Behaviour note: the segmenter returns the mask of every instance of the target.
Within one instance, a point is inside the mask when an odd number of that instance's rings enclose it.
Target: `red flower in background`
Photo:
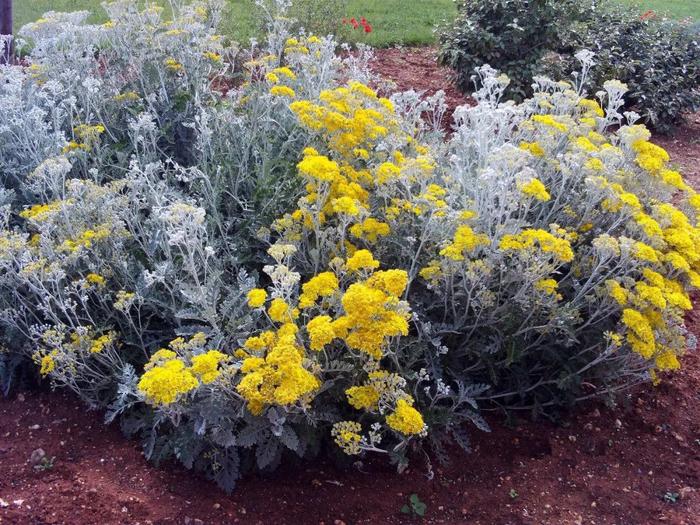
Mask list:
[[[355,29],[362,27],[365,33],[370,33],[374,30],[371,25],[365,17],[361,17],[359,23],[355,17],[354,17],[349,19],[345,18],[342,19],[342,25],[351,25]]]
[[[645,21],[649,19],[654,18],[656,14],[655,13],[653,10],[649,10],[646,12],[640,17],[642,21]]]

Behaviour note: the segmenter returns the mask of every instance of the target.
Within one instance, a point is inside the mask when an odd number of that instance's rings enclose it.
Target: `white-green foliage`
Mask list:
[[[307,458],[332,436],[345,452],[378,451],[404,467],[408,448],[426,436],[441,459],[446,435],[468,448],[463,422],[487,429],[478,408],[542,410],[625,390],[659,370],[677,368],[676,356],[694,342],[683,326],[683,312],[691,306],[686,292],[700,281],[700,233],[694,228],[698,199],[632,116],[619,114],[624,86],[610,81],[597,96],[605,111],[582,91],[592,56],[579,54],[584,71],[575,84],[536,79],[535,96],[518,105],[500,100],[509,80],[487,67],[481,68],[475,107],[457,108],[452,136],[443,134],[445,107],[441,94],[424,100],[415,91],[380,99],[368,87],[370,50],[337,55],[333,39],[290,35],[286,18],[271,16],[267,41],[244,50],[215,35],[221,4],[213,0],[180,7],[173,22],[164,20],[160,10],[125,0],[107,5],[110,21],[98,27],[84,23],[88,13],[50,14],[19,32],[32,46],[24,65],[0,66],[0,342],[16,354],[30,356],[54,384],[69,387],[93,407],[107,408],[108,420],[119,418],[125,431],[143,437],[148,457],[158,460],[173,456],[231,489],[242,470],[275,468],[287,451]],[[276,352],[297,363],[293,371],[308,388],[282,402],[267,391],[261,403],[241,386],[274,351],[253,347],[276,330],[277,341],[295,341]],[[393,328],[369,322],[368,337],[383,329],[381,349],[357,350],[339,330],[322,349],[311,349],[312,315],[341,321],[351,308],[374,308],[394,322]],[[352,269],[348,260],[355,248],[367,249],[405,290],[380,294],[382,304],[350,304],[351,286],[378,287],[368,269]],[[319,273],[333,270],[336,289],[308,309],[300,306],[305,284]],[[247,299],[253,288],[302,310],[286,324]],[[321,157],[339,169],[333,184],[298,168],[299,160]],[[171,369],[174,387],[149,390],[145,381],[172,366],[188,370]],[[379,241],[352,228],[370,218],[382,224]],[[352,388],[378,397],[361,410],[347,401]],[[367,148],[343,149],[338,129]],[[400,402],[410,422],[396,421]],[[519,235],[534,231],[530,246]],[[333,208],[345,196],[346,212]]]
[[[257,230],[294,204],[299,185],[294,167],[308,138],[283,99],[271,95],[258,76],[281,64],[290,21],[271,18],[268,42],[243,50],[225,43],[216,33],[221,2],[198,2],[182,7],[173,21],[164,20],[160,8],[139,9],[136,2],[120,1],[105,5],[111,20],[100,26],[86,24],[87,13],[50,13],[19,31],[31,49],[22,65],[1,67],[0,166],[3,237],[0,261],[0,313],[4,341],[11,349],[34,357],[53,356],[52,380],[73,390],[92,406],[105,406],[115,400],[119,389],[134,389],[134,366],[140,370],[150,354],[172,339],[205,330],[212,345],[232,349],[253,329],[244,294],[254,286],[257,264],[264,255],[264,243],[257,238]],[[283,59],[296,71],[295,91],[311,99],[346,77],[368,81],[368,49],[344,59],[336,57],[336,42],[321,38],[314,43],[314,57],[288,56]],[[102,337],[109,341],[96,353],[89,343]],[[36,211],[23,219],[16,215],[24,208]],[[30,206],[51,203],[45,213]],[[230,406],[240,418],[242,404]],[[211,471],[214,460],[202,460]],[[214,418],[207,418],[217,436]],[[223,410],[216,418],[231,417]]]
[[[37,250],[23,249],[4,261],[3,286],[34,308],[5,310],[11,329],[26,336],[43,330],[46,321],[73,329],[88,324],[99,332],[118,328],[126,346],[147,349],[162,342],[164,334],[184,333],[208,324],[217,334],[214,338],[219,344],[234,337],[241,263],[257,260],[260,247],[254,236],[258,228],[293,204],[298,185],[293,171],[308,134],[299,127],[283,101],[256,85],[231,89],[242,82],[242,72],[230,70],[236,58],[253,60],[267,54],[271,66],[280,61],[286,26],[276,23],[268,48],[241,51],[223,45],[214,32],[220,8],[216,1],[185,7],[174,22],[165,22],[156,8],[139,11],[132,2],[117,2],[107,6],[111,21],[99,27],[85,24],[88,13],[63,14],[51,13],[19,32],[33,43],[28,66],[3,67],[1,150],[5,206],[13,203],[13,210],[34,203],[57,203],[56,208],[27,222]],[[322,68],[303,58],[294,63],[299,95],[313,98],[344,74],[367,75],[361,62],[335,58],[335,43],[323,40],[318,46]],[[122,314],[114,314],[112,303],[120,289],[136,294]],[[111,284],[104,289],[86,286],[85,277],[90,273],[106,276]],[[39,309],[50,318],[35,317],[34,310]],[[16,272],[32,263],[35,271]],[[239,110],[242,97],[246,98],[246,111]],[[79,239],[82,232],[99,240]],[[25,242],[29,233],[16,233]],[[18,305],[8,296],[8,305]]]

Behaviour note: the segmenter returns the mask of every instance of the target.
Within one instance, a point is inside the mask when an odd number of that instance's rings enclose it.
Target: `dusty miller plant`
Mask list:
[[[691,305],[688,293],[700,283],[700,232],[696,227],[700,198],[685,182],[634,115],[621,112],[626,86],[612,80],[591,97],[584,88],[594,60],[590,52],[578,53],[582,71],[570,82],[536,77],[532,97],[519,104],[503,100],[510,79],[485,65],[477,70],[475,105],[456,109],[452,135],[444,135],[446,105],[441,94],[426,98],[412,91],[384,96],[373,89],[367,48],[339,58],[333,38],[291,34],[289,19],[272,14],[265,43],[245,48],[227,44],[216,34],[221,2],[207,1],[180,7],[169,21],[158,8],[122,1],[106,6],[110,21],[98,26],[86,24],[87,13],[49,13],[19,33],[32,44],[26,64],[0,68],[0,310],[3,374],[7,378],[19,356],[29,358],[53,385],[66,387],[143,441],[147,457],[156,461],[173,457],[231,490],[243,471],[275,468],[289,455],[312,458],[326,443],[350,456],[383,454],[403,469],[410,453],[427,445],[443,461],[448,438],[470,447],[465,422],[487,431],[483,410],[546,412],[595,396],[609,397],[680,366],[678,359],[694,342],[682,319]]]

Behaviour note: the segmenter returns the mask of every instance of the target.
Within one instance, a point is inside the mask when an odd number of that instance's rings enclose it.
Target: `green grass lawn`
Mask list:
[[[453,0],[415,0],[411,2],[407,0],[349,0],[347,12],[338,14],[338,24],[343,17],[365,17],[373,25],[374,31],[367,36],[361,31],[350,33],[350,39],[362,41],[375,46],[385,46],[393,44],[417,45],[434,42],[433,28],[443,20],[454,16],[456,9]],[[18,28],[27,23],[36,20],[47,10],[66,11],[89,10],[95,13],[92,22],[98,22],[104,20],[104,13],[99,0],[20,0],[15,2],[15,27]],[[254,5],[253,0],[227,0],[228,8],[222,31],[236,40],[246,42],[250,37],[255,36],[260,24],[255,18]],[[158,0],[163,5],[167,5],[167,0]]]
[[[453,18],[456,12],[455,1],[448,0],[349,0],[347,12],[338,14],[338,18],[349,17],[366,17],[375,29],[371,34],[365,35],[361,32],[350,33],[349,39],[354,40],[353,36],[357,35],[359,40],[379,47],[395,44],[414,45],[434,43],[434,27],[443,20]],[[50,10],[63,11],[89,10],[95,13],[92,20],[96,22],[104,20],[104,13],[100,5],[100,0],[20,0],[15,2],[15,24],[17,28],[40,17],[43,13]],[[241,42],[246,42],[250,37],[255,36],[260,25],[255,18],[253,7],[253,0],[228,0],[228,12],[222,29],[224,33]],[[650,9],[678,18],[692,17],[700,21],[700,0],[622,0],[620,1],[640,5],[643,12]],[[164,5],[168,4],[166,0],[159,0]]]
[[[643,11],[652,10],[664,15],[675,18],[683,18],[690,17],[696,20],[700,20],[700,0],[623,0],[623,2],[634,5],[639,5]]]

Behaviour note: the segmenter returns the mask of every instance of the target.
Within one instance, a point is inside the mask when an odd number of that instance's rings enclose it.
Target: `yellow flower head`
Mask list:
[[[287,322],[295,318],[296,316],[293,309],[291,309],[287,302],[283,299],[279,298],[272,299],[272,302],[268,309],[268,314],[273,321],[283,323]]]
[[[321,315],[310,320],[307,325],[307,330],[310,340],[310,348],[313,350],[318,351],[322,350],[327,345],[331,343],[336,336],[334,330],[331,317],[326,315]]]
[[[538,178],[533,178],[529,181],[519,186],[520,191],[525,195],[535,198],[537,200],[544,202],[549,201],[551,197],[547,190],[545,186]]]
[[[138,388],[152,404],[167,406],[171,404],[180,396],[190,392],[199,386],[199,383],[190,370],[186,368],[183,362],[179,359],[173,359],[165,362],[146,371],[142,376],[138,384]]]
[[[380,394],[374,386],[370,385],[366,385],[364,386],[355,386],[346,390],[346,394],[350,405],[357,409],[366,410],[372,410],[377,408],[380,396]]]
[[[408,273],[403,270],[391,269],[389,270],[376,272],[367,280],[367,284],[375,289],[379,289],[391,296],[398,297],[404,293],[408,283]]]
[[[373,255],[369,250],[363,249],[361,250],[357,250],[346,262],[346,266],[348,270],[355,272],[362,270],[373,270],[379,267],[380,263],[374,259]]]
[[[274,86],[270,89],[270,93],[275,96],[291,98],[294,98],[296,95],[295,91],[291,88],[287,86]]]
[[[386,422],[389,427],[398,432],[407,436],[419,434],[424,430],[425,425],[421,414],[405,400],[402,399],[397,402],[396,409],[394,413],[386,417]]]
[[[550,253],[556,258],[565,263],[572,261],[575,256],[568,240],[557,237],[544,230],[531,229],[527,229],[516,235],[505,235],[501,240],[499,246],[501,250],[508,251],[523,251],[527,252],[536,248],[546,253]]]
[[[56,364],[54,359],[52,355],[46,355],[41,358],[40,365],[40,372],[41,376],[46,376],[54,371]]]
[[[247,303],[250,308],[259,308],[263,306],[267,298],[267,293],[264,289],[256,288],[247,293]]]
[[[470,226],[466,225],[462,225],[456,230],[453,242],[440,251],[440,255],[456,261],[461,261],[465,259],[465,254],[473,252],[479,247],[488,245],[490,241],[486,235],[480,234],[476,234]]]
[[[334,424],[331,433],[334,438],[335,443],[348,455],[358,455],[361,451],[360,445],[362,437],[360,434],[361,430],[361,426],[358,422],[343,421]]]
[[[220,373],[218,365],[229,357],[225,354],[217,350],[211,350],[206,353],[194,356],[191,360],[191,371],[200,379],[203,384],[208,384],[216,380]]]

